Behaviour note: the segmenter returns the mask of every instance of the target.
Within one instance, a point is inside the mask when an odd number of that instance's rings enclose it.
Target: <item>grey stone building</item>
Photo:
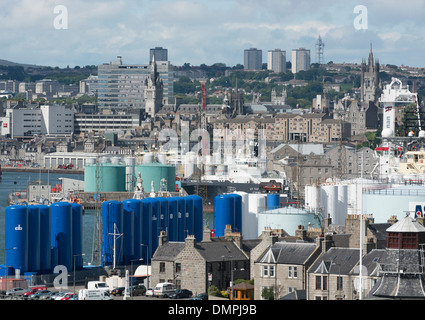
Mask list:
[[[355,283],[352,276],[355,268],[360,260],[360,250],[352,248],[342,248],[332,247],[327,251],[323,252],[320,256],[308,270],[307,300],[354,300],[356,296]]]
[[[321,245],[319,240],[319,246],[315,243],[286,242],[277,242],[269,246],[261,256],[254,262],[254,300],[261,300],[264,290],[269,289],[274,295],[274,299],[278,299],[283,296],[292,292],[305,290],[307,271],[308,267],[311,265],[321,252]]]
[[[203,241],[197,242],[193,236],[188,236],[184,242],[168,242],[165,234],[160,235],[159,246],[152,258],[152,287],[161,282],[171,282],[175,284],[177,288],[184,288],[192,291],[194,295],[206,292],[211,285],[215,286],[220,290],[227,290],[232,279],[245,279],[249,280],[250,272],[249,255],[242,250],[242,241],[240,236],[235,235],[229,238],[211,238],[211,231],[207,229],[204,233]]]

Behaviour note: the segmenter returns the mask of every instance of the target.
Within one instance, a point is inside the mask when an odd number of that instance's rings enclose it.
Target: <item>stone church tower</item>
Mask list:
[[[381,86],[379,78],[379,72],[380,68],[378,60],[374,61],[372,49],[372,45],[371,43],[369,56],[367,66],[365,60],[362,61],[361,68],[361,85],[360,92],[361,90],[360,102],[367,102],[371,101],[376,102],[379,96]]]
[[[157,112],[161,109],[163,102],[163,81],[159,78],[159,74],[157,70],[157,67],[154,56],[150,66],[151,68],[151,72],[150,76],[146,79],[145,84],[144,92],[145,104],[145,110],[146,114],[154,118]]]

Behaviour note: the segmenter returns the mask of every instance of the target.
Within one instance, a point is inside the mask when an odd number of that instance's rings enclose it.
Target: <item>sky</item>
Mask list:
[[[323,58],[324,62],[333,62],[361,63],[362,59],[367,59],[371,42],[373,47],[374,56],[382,64],[391,64],[418,67],[425,67],[425,0],[354,0],[332,1],[288,0],[89,0],[0,0],[0,59],[21,63],[56,67],[95,65],[111,62],[121,55],[124,64],[147,64],[149,60],[149,49],[155,47],[167,47],[169,59],[174,66],[188,63],[192,65],[224,63],[228,66],[243,64],[243,50],[250,48],[262,49],[263,62],[267,62],[267,51],[277,48],[285,51],[289,62],[292,49],[303,47],[311,50],[311,63],[316,62],[316,41],[320,34],[325,45]]]

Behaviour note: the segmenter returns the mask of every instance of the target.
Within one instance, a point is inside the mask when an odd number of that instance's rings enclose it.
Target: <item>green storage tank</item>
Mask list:
[[[155,192],[159,192],[162,178],[167,180],[167,191],[171,192],[175,191],[176,175],[176,170],[174,165],[169,165],[153,162],[155,163],[149,163],[135,166],[135,176],[137,177],[140,171],[143,182],[144,192],[151,192],[151,182],[154,181],[154,188]]]
[[[105,163],[99,164],[99,182],[100,190],[97,190],[96,165],[86,165],[84,169],[84,192],[126,192],[126,166],[124,165]]]

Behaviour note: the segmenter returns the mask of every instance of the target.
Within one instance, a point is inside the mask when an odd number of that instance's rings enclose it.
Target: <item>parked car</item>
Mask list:
[[[133,296],[140,296],[145,294],[146,292],[146,287],[143,285],[135,285],[130,288],[130,295]]]
[[[41,290],[47,290],[47,287],[45,286],[34,286],[36,287],[32,287],[24,292],[22,295],[24,298],[28,298],[31,295]]]
[[[74,296],[77,294],[71,293],[67,293],[59,300],[74,300]]]
[[[175,291],[176,292],[172,294],[168,297],[171,299],[189,298],[193,297],[192,296],[192,292],[190,290],[184,289],[179,289]]]
[[[195,297],[190,298],[190,300],[208,300],[208,295],[206,293],[202,293],[200,294]]]
[[[6,291],[6,295],[9,296],[20,296],[25,292],[28,290],[20,287],[16,287],[18,288],[13,288]]]
[[[149,296],[153,297],[152,296],[154,295],[154,291],[153,288],[148,288],[146,291],[145,295],[148,297]]]
[[[48,290],[42,290],[38,291],[32,294],[27,298],[31,299],[41,299],[45,296],[50,294],[50,291]]]
[[[123,295],[125,288],[126,287],[118,287],[116,288],[111,291],[111,295],[118,296],[119,296]]]
[[[60,300],[68,293],[66,292],[59,292],[58,294],[54,296],[54,300]]]

